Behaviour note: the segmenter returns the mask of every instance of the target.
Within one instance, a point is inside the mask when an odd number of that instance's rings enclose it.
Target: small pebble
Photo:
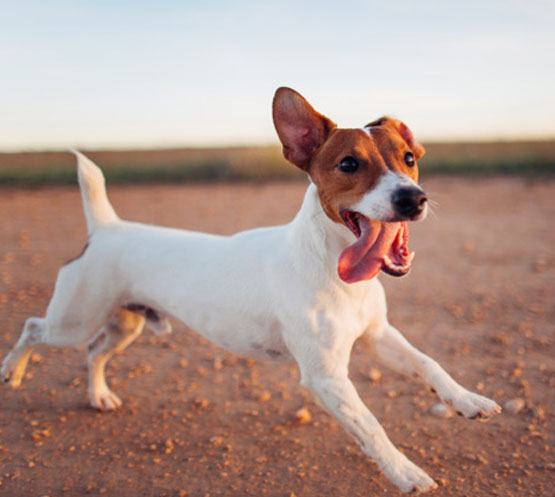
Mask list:
[[[259,402],[266,402],[270,400],[271,399],[271,395],[269,392],[265,391],[266,392],[260,392],[262,393],[258,394],[257,399]]]
[[[449,482],[446,478],[443,478],[439,477],[441,478],[436,478],[436,482],[441,486],[443,487],[448,486]]]
[[[536,259],[534,266],[535,271],[539,273],[544,271],[547,267],[548,265],[547,260],[545,257],[541,256]]]
[[[525,400],[522,398],[515,398],[505,402],[503,408],[510,414],[518,414],[525,406]]]
[[[42,362],[42,357],[40,354],[36,353],[34,354],[32,354],[30,359],[31,363],[37,364]]]
[[[295,419],[298,423],[303,424],[309,423],[312,419],[312,417],[307,407],[304,407],[300,409],[295,413]]]
[[[221,356],[216,356],[213,361],[213,362],[212,366],[215,371],[218,371],[222,369],[223,368],[223,364]]]
[[[541,406],[536,406],[533,411],[535,417],[542,421],[545,419],[545,409]]]
[[[209,440],[210,443],[216,447],[222,445],[224,440],[223,439],[221,436],[212,436]]]
[[[443,419],[448,419],[452,417],[453,415],[453,411],[447,406],[443,404],[439,403],[437,403],[431,407],[429,412],[435,417]]]
[[[377,382],[381,379],[382,375],[381,371],[379,369],[375,368],[370,368],[370,370],[368,372],[368,378],[373,382]]]

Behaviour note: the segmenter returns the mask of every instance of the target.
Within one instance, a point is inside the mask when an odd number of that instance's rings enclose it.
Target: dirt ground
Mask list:
[[[171,337],[160,339],[147,332],[108,365],[108,380],[125,403],[117,413],[98,413],[87,406],[84,351],[37,349],[21,389],[0,389],[0,495],[13,496],[247,496],[375,496],[399,494],[330,416],[324,413],[298,384],[299,374],[295,365],[264,364],[238,358],[214,346],[176,322]],[[459,382],[502,403],[519,397],[526,403],[518,414],[503,413],[485,424],[460,418],[438,419],[428,411],[438,400],[426,387],[379,367],[360,348],[353,351],[350,374],[362,398],[379,419],[395,444],[440,483],[434,496],[555,496],[555,396],[554,309],[555,182],[510,178],[474,179],[438,176],[423,182],[424,187],[439,204],[425,222],[412,225],[410,246],[418,252],[411,273],[402,279],[380,276],[387,289],[391,322],[403,331],[409,340],[440,362]],[[0,190],[0,352],[3,357],[14,343],[27,316],[43,316],[60,265],[81,251],[87,236],[77,186],[34,190],[10,189]],[[126,219],[228,234],[245,228],[287,222],[298,209],[306,183],[279,183],[199,186],[145,186],[109,188],[116,210]],[[304,406],[312,416],[305,424],[294,416]]]

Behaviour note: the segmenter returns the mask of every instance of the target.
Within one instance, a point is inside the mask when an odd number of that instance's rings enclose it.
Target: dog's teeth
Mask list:
[[[384,257],[384,261],[385,265],[392,269],[397,270],[401,270],[405,268],[405,266],[402,266],[395,263],[386,255]]]
[[[397,264],[392,261],[389,257],[388,255],[384,255],[383,260],[384,265],[391,269],[395,271],[403,272],[409,269],[410,269],[411,262],[416,254],[412,252],[408,255],[406,264],[402,265]]]

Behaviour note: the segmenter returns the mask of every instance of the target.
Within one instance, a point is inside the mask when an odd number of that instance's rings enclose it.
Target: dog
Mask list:
[[[34,344],[74,348],[88,343],[89,395],[91,406],[103,410],[117,409],[122,403],[105,382],[104,369],[110,357],[130,344],[146,326],[158,334],[171,331],[169,316],[177,319],[221,347],[242,356],[271,361],[297,361],[302,383],[377,464],[386,477],[404,492],[424,492],[437,486],[433,479],[396,449],[375,417],[362,402],[347,374],[352,345],[360,338],[386,366],[427,383],[440,399],[466,418],[485,418],[502,411],[494,401],[469,391],[453,380],[436,362],[412,346],[388,321],[384,289],[376,277],[380,271],[399,277],[408,273],[415,253],[408,252],[408,222],[424,219],[428,209],[427,196],[418,185],[418,160],[425,152],[405,123],[386,116],[357,129],[340,128],[316,110],[297,91],[284,87],[277,89],[273,102],[273,120],[287,160],[308,174],[310,182],[300,210],[290,224],[246,231],[227,237],[121,221],[108,200],[103,172],[91,161],[77,151],[78,175],[89,239],[82,253],[61,268],[45,317],[27,318],[20,339],[5,359],[1,370],[4,380],[18,387]]]

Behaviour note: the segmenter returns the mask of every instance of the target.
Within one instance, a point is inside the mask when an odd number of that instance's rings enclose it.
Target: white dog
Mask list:
[[[279,88],[273,102],[273,119],[287,159],[310,175],[311,182],[299,212],[288,225],[247,231],[228,237],[151,226],[123,221],[118,217],[107,198],[102,172],[89,160],[77,152],[79,180],[90,241],[80,255],[61,268],[45,318],[28,318],[18,342],[3,362],[2,376],[16,388],[20,383],[33,345],[41,343],[58,347],[79,346],[88,342],[89,394],[92,406],[105,410],[118,408],[122,403],[105,382],[104,367],[113,353],[126,347],[141,333],[144,323],[158,333],[171,330],[166,315],[177,319],[223,348],[244,356],[277,361],[296,360],[303,383],[402,492],[425,491],[437,486],[433,480],[395,448],[372,413],[364,406],[348,376],[348,363],[354,342],[360,338],[372,344],[377,357],[394,369],[422,379],[448,404],[467,418],[486,417],[501,411],[497,403],[460,387],[434,360],[414,348],[387,320],[384,291],[376,276],[382,270],[397,277],[407,273],[414,255],[407,250],[408,232],[406,222],[425,217],[428,199],[417,185],[417,161],[424,152],[404,123],[384,117],[360,129],[339,129],[332,121],[315,111],[302,96],[289,88]]]

